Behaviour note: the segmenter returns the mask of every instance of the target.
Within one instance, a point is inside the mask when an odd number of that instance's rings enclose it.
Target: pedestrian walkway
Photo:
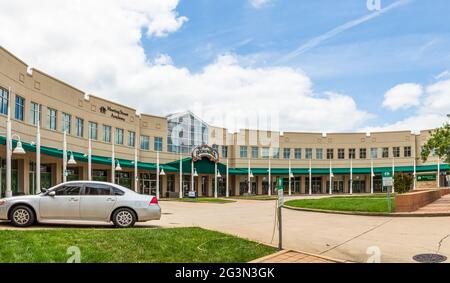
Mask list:
[[[441,197],[441,198],[434,202],[423,207],[416,211],[416,212],[421,213],[450,213],[450,195],[445,195]]]
[[[271,264],[278,263],[341,263],[343,262],[310,254],[289,250],[284,250],[255,260],[249,263],[273,263]]]

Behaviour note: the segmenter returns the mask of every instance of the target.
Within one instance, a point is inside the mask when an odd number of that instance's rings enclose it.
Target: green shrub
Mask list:
[[[414,177],[412,175],[401,173],[397,173],[399,174],[395,174],[394,179],[394,184],[395,192],[401,194],[403,194],[409,192],[411,189],[414,181]]]

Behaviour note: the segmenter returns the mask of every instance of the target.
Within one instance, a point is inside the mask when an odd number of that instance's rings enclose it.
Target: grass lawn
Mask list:
[[[67,249],[73,245],[80,249],[82,263],[202,263],[235,263],[246,262],[273,253],[277,249],[240,238],[199,228],[175,228],[173,229],[63,229],[39,230],[6,230],[0,231],[0,263],[52,263],[56,262],[63,263],[67,261],[72,254],[67,254]]]
[[[181,199],[166,199],[169,201],[173,201],[188,202],[192,202],[211,203],[219,203],[223,204],[224,203],[231,203],[236,201],[225,199],[217,198],[183,198]]]
[[[317,199],[312,199],[292,200],[285,202],[285,205],[294,207],[314,209],[341,211],[368,212],[388,213],[387,195],[372,195],[370,196],[356,196],[334,197],[325,198]],[[392,212],[396,211],[395,210],[395,198],[391,196],[391,202]]]

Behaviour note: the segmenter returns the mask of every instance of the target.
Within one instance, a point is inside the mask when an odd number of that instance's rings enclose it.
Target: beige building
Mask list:
[[[295,194],[318,194],[331,193],[336,194],[382,192],[381,173],[388,171],[412,173],[417,172],[416,187],[445,186],[448,166],[440,162],[437,157],[431,157],[426,164],[419,160],[421,146],[427,139],[429,132],[412,133],[408,132],[348,133],[331,134],[288,132],[284,133],[242,130],[237,133],[230,133],[225,129],[209,125],[190,112],[172,114],[165,117],[137,113],[135,109],[85,93],[36,69],[31,69],[22,61],[4,49],[0,48],[0,163],[1,193],[5,194],[5,137],[8,102],[12,121],[12,130],[15,140],[20,139],[26,152],[24,155],[13,155],[12,166],[12,189],[15,194],[36,192],[36,136],[38,122],[41,130],[41,187],[50,187],[62,182],[65,173],[67,180],[85,180],[89,179],[88,164],[89,140],[91,140],[92,158],[91,179],[96,180],[113,181],[144,194],[155,194],[157,179],[161,197],[173,197],[186,196],[189,191],[196,191],[198,196],[211,196],[242,195],[250,191],[254,194],[269,194],[269,175],[272,182],[272,194],[275,190],[276,178],[285,178],[285,192]],[[197,145],[209,144],[218,155],[218,160],[200,159],[194,162],[190,154]],[[68,158],[73,155],[76,161],[63,172],[63,139],[66,131]],[[157,178],[157,159],[164,173]],[[112,160],[113,145],[116,160]],[[122,170],[114,169],[118,162]],[[438,175],[441,182],[435,182]],[[137,167],[134,161],[137,155]]]

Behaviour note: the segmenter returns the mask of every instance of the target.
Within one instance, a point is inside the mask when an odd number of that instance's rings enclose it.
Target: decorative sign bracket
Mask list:
[[[216,162],[215,163],[219,162],[219,153],[213,148],[207,145],[201,145],[196,147],[195,147],[192,152],[192,157],[194,162],[198,161],[206,157],[207,158],[212,162]]]

